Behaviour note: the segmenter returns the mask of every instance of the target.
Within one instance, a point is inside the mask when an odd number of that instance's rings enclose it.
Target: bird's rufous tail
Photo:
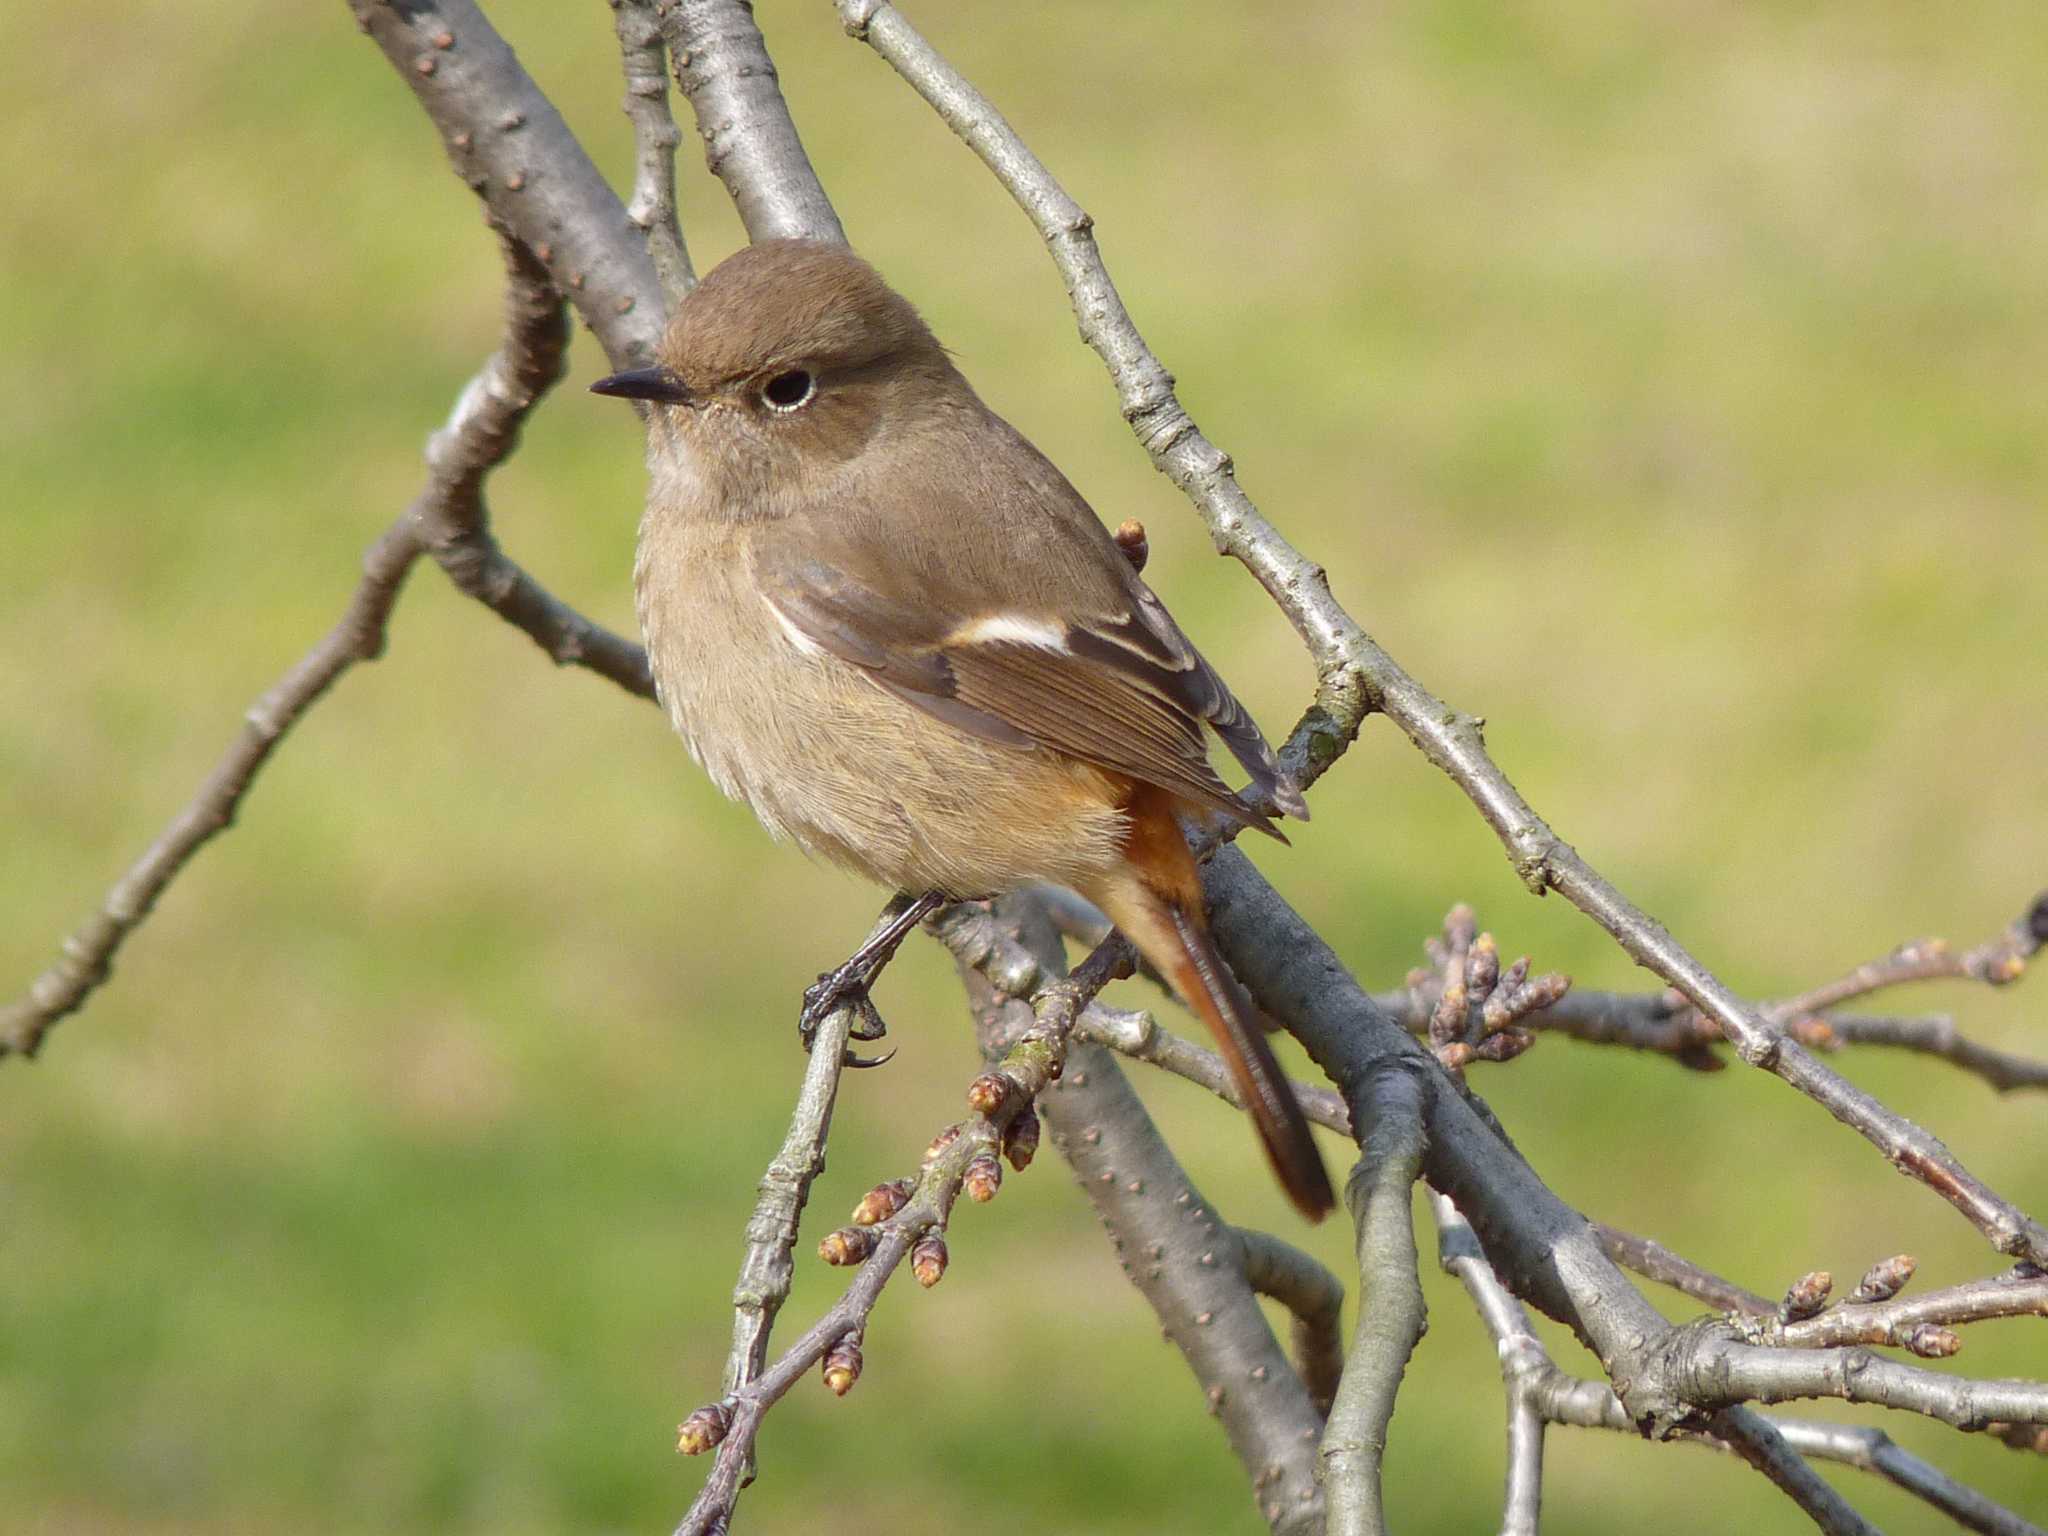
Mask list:
[[[1169,794],[1141,789],[1132,801],[1127,868],[1087,893],[1193,1008],[1212,1032],[1275,1172],[1292,1203],[1310,1221],[1320,1221],[1335,1205],[1332,1187],[1302,1111],[1271,1050],[1254,1007],[1217,952],[1208,931],[1196,863],[1175,818]]]

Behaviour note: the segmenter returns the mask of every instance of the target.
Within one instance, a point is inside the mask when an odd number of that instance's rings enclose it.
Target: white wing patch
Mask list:
[[[1067,650],[1065,626],[1055,621],[1026,617],[1011,613],[995,613],[971,620],[955,629],[947,638],[949,644],[960,645],[1010,643],[1063,652]]]
[[[815,659],[825,655],[823,648],[798,628],[770,599],[762,599],[794,648],[805,657]]]

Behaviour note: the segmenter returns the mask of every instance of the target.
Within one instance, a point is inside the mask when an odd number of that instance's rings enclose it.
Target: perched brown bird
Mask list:
[[[744,248],[709,273],[678,307],[652,366],[600,380],[597,392],[648,401],[650,490],[634,569],[638,612],[661,701],[693,754],[725,794],[746,802],[771,833],[900,892],[983,898],[1041,880],[1067,885],[1096,903],[1202,1016],[1217,1038],[1288,1196],[1311,1219],[1334,1204],[1323,1163],[1253,1010],[1210,941],[1196,865],[1175,813],[1217,816],[1272,832],[1269,815],[1236,797],[1208,764],[1204,727],[1214,728],[1268,803],[1305,820],[1306,805],[1244,710],[1141,579],[1081,496],[1040,452],[982,403],[910,304],[843,246],[783,239]]]

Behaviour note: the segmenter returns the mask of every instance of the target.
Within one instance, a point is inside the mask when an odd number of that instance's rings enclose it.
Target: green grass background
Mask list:
[[[2034,5],[1242,5],[919,4],[911,10],[1089,206],[1132,312],[1260,504],[1320,561],[1370,630],[1444,697],[1487,716],[1496,754],[1563,833],[1745,991],[1791,990],[1914,934],[1987,935],[2048,881],[2048,37]],[[386,661],[351,675],[291,738],[226,836],[176,885],[107,988],[34,1062],[0,1064],[0,1530],[69,1533],[666,1531],[702,1473],[671,1455],[671,1425],[715,1390],[740,1227],[800,1067],[789,1024],[798,988],[862,932],[876,894],[771,846],[692,769],[657,713],[539,655],[426,569],[404,597]],[[419,446],[497,333],[497,256],[410,95],[340,6],[202,4],[0,10],[0,991],[22,987],[211,766],[250,700],[332,622],[364,548],[416,489]],[[802,1388],[772,1419],[749,1528],[1258,1530],[1223,1440],[1054,1161],[958,1221],[947,1284],[885,1298],[851,1399]],[[856,242],[918,301],[986,395],[1062,463],[1106,516],[1147,521],[1158,587],[1275,733],[1313,686],[1297,643],[1133,446],[1035,237],[989,178],[819,0],[759,7],[801,126]],[[1909,1250],[1935,1284],[1993,1267],[1964,1223],[1775,1081],[1552,1043],[1478,1084],[1561,1195],[1762,1288]],[[1314,824],[1260,862],[1369,981],[1398,979],[1448,904],[1469,898],[1505,946],[1599,986],[1645,980],[1570,908],[1528,898],[1467,803],[1380,721],[1316,794]],[[624,629],[641,444],[628,412],[582,393],[602,359],[579,337],[571,375],[491,494],[506,545],[565,599]],[[1493,1354],[1459,1295],[1430,1273],[1431,1316],[1388,1451],[1403,1530],[1480,1531],[1497,1517],[1501,1419]],[[972,1054],[947,966],[916,945],[885,988],[901,1057],[849,1085],[818,1207],[828,1221],[954,1115]],[[1556,1431],[1549,1508],[1572,1532],[1805,1528],[1752,1472],[1701,1452]],[[1840,1062],[2014,1198],[2048,1209],[2042,1098],[2003,1100],[1943,1067],[1874,1052]],[[604,166],[631,164],[607,10],[521,0],[493,12]],[[1277,1206],[1243,1128],[1175,1082],[1141,1084],[1205,1191],[1346,1267],[1342,1224],[1307,1232]],[[2048,1469],[1991,1444],[1896,1420],[1898,1437],[2041,1519]],[[1907,995],[2010,1049],[2048,1051],[2040,984]],[[1986,1375],[2048,1371],[2039,1326],[1979,1329],[1957,1364]],[[685,218],[700,264],[740,239],[720,191],[686,152]],[[1897,1531],[1937,1523],[1858,1473],[1837,1477]],[[840,1283],[807,1262],[789,1316],[794,1326]]]

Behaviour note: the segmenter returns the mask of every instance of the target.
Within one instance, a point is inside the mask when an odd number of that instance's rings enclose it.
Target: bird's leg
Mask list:
[[[928,892],[915,897],[902,892],[891,899],[874,931],[843,964],[824,974],[805,992],[798,1028],[804,1048],[810,1051],[817,1031],[826,1017],[841,1007],[852,1006],[859,1019],[850,1032],[853,1039],[867,1041],[882,1039],[887,1029],[870,996],[870,987],[895,954],[905,936],[945,901],[939,892]],[[872,1059],[849,1053],[846,1065],[853,1067],[879,1066],[894,1052]]]

